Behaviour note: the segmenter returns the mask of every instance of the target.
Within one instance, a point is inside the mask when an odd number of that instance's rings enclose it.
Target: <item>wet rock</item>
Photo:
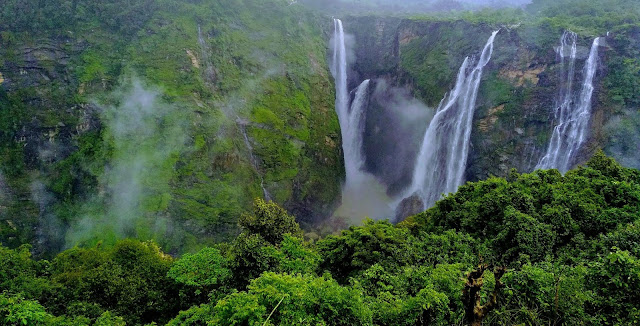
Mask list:
[[[413,195],[402,200],[396,209],[396,213],[394,222],[400,222],[407,218],[407,217],[415,215],[420,213],[424,211],[424,204],[421,198],[416,194]]]

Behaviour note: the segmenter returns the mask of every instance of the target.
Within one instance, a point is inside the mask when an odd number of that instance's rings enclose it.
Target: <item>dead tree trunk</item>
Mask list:
[[[465,315],[468,324],[472,326],[481,326],[483,320],[490,311],[494,309],[497,303],[497,296],[499,292],[504,285],[500,280],[506,271],[506,267],[498,267],[494,268],[495,281],[496,281],[495,287],[488,301],[483,306],[480,294],[484,280],[483,278],[485,271],[490,270],[489,266],[485,264],[481,264],[467,276],[467,281],[463,293],[463,301],[465,309]]]

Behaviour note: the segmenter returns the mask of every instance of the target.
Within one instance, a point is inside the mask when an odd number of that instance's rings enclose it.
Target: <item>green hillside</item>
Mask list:
[[[640,325],[640,2],[632,0],[432,1],[399,0],[3,0],[0,9],[0,325],[226,325],[233,326],[463,325]],[[479,76],[469,121],[468,156],[459,188],[424,210],[420,190],[409,189],[420,148],[438,105],[453,91],[462,61],[474,61],[495,30],[494,52]],[[355,129],[362,134],[360,172],[367,176],[349,207],[339,210],[346,177],[341,127],[336,111],[335,46],[333,17],[344,23],[348,97],[367,78],[364,111]],[[558,127],[558,102],[567,83],[571,106],[589,91],[588,134],[578,153],[564,153],[575,161],[569,172],[536,169]],[[337,214],[371,203],[407,214],[379,220]],[[570,65],[559,44],[565,32],[576,37]],[[582,86],[589,57],[597,64],[590,85]],[[443,130],[461,122],[443,119]],[[572,80],[563,80],[566,70],[573,70]],[[436,160],[429,167],[448,168]]]
[[[0,90],[2,131],[2,172],[9,193],[0,225],[3,242],[13,246],[40,237],[53,252],[75,244],[128,236],[158,240],[165,249],[176,252],[215,240],[227,239],[237,233],[236,219],[265,188],[273,199],[309,222],[328,215],[339,191],[341,173],[339,127],[333,109],[333,89],[325,59],[326,51],[321,18],[299,6],[290,6],[287,1],[186,2],[182,1],[102,2],[59,1],[50,5],[16,1],[2,8],[1,70],[5,80]],[[43,219],[52,220],[45,234],[34,234],[33,227]],[[22,5],[34,10],[13,17]],[[42,194],[29,195],[36,183]]]
[[[495,178],[463,186],[458,193],[448,196],[433,208],[396,226],[383,222],[366,221],[363,226],[353,227],[315,242],[303,240],[299,226],[283,209],[272,203],[256,202],[252,213],[243,216],[239,222],[242,232],[235,240],[174,259],[160,250],[155,243],[124,240],[112,246],[101,245],[66,250],[50,260],[33,261],[27,246],[12,250],[1,246],[0,285],[5,292],[0,295],[1,322],[8,325],[139,325],[151,323],[174,325],[412,325],[492,324],[561,325],[632,325],[640,320],[637,288],[640,283],[639,234],[637,225],[640,220],[640,172],[625,168],[600,153],[585,166],[569,172],[564,177],[554,170],[524,174],[512,173],[507,179]]]

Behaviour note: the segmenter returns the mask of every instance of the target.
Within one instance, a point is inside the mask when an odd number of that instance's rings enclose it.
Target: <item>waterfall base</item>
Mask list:
[[[349,186],[343,189],[342,202],[341,206],[334,212],[334,217],[344,218],[346,222],[353,224],[358,224],[362,222],[364,218],[381,219],[393,218],[394,214],[392,204],[392,199],[387,196],[386,191],[386,187],[377,180],[372,175],[361,172],[354,176],[353,180],[349,182]]]
[[[425,207],[424,203],[422,199],[418,194],[415,194],[402,200],[398,205],[395,211],[395,217],[394,224],[402,221],[408,217],[418,214],[424,211]]]

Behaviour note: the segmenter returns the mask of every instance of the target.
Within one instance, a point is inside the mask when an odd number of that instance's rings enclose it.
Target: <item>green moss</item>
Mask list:
[[[95,51],[90,50],[83,53],[81,59],[83,64],[78,72],[79,77],[78,78],[81,83],[89,83],[103,79],[107,73],[103,57]]]
[[[488,75],[483,79],[480,91],[481,97],[488,105],[494,107],[503,104],[511,102],[518,99],[513,96],[516,89],[510,82],[499,77],[497,71]]]
[[[420,97],[426,100],[430,105],[434,106],[443,98],[445,93],[449,90],[452,77],[455,77],[455,71],[446,63],[449,61],[448,54],[444,48],[434,48],[430,50],[426,50],[428,43],[424,38],[419,40],[415,40],[403,47],[402,54],[401,67],[408,72],[414,84],[417,85]]]
[[[640,71],[640,60],[637,58],[627,58],[618,56],[610,59],[608,63],[609,71],[605,78],[604,83],[607,93],[607,98],[614,104],[625,107],[637,107],[640,103]]]
[[[103,238],[112,241],[121,236],[121,231],[103,223],[110,214],[109,173],[119,162],[127,162],[127,157],[155,158],[153,153],[172,140],[171,127],[180,124],[185,143],[170,150],[170,155],[150,160],[138,177],[142,191],[134,212],[121,213],[135,222],[127,234],[156,240],[175,251],[204,242],[227,239],[236,233],[236,218],[250,207],[253,198],[262,196],[261,181],[280,204],[325,207],[338,196],[342,170],[339,147],[339,128],[333,107],[333,89],[324,58],[326,54],[326,41],[320,28],[325,19],[287,1],[230,0],[225,2],[186,2],[159,0],[137,20],[130,19],[137,9],[147,7],[147,1],[109,21],[97,20],[92,10],[65,33],[68,44],[50,40],[69,52],[70,57],[68,65],[43,60],[42,66],[64,78],[9,94],[0,93],[0,134],[5,145],[0,145],[0,161],[5,175],[29,198],[30,173],[38,170],[47,190],[53,197],[56,218],[71,226],[74,236],[66,238],[68,243],[94,243]],[[83,104],[90,102],[119,106],[112,93],[126,76],[135,76],[146,84],[161,88],[161,103],[174,105],[170,114],[157,118],[158,134],[135,142],[115,138],[102,115],[103,129],[68,134],[90,110]],[[26,167],[22,144],[15,143],[17,133],[26,126],[35,124],[63,138],[70,154],[47,164],[38,160]],[[6,63],[19,64],[20,46],[41,44],[28,33],[15,38],[9,46],[0,48],[0,56]],[[254,167],[236,122],[237,118],[251,122],[247,129],[259,165]],[[31,231],[40,212],[24,210],[30,215],[22,229]],[[105,227],[102,234],[77,229],[81,223],[90,224],[94,230]],[[198,29],[206,45],[198,43]],[[3,33],[3,46],[9,43],[8,36]]]
[[[414,33],[415,39],[400,47],[400,67],[406,76],[403,76],[406,81],[414,86],[415,95],[425,101],[428,105],[433,107],[437,106],[444,96],[454,85],[458,70],[465,60],[465,56],[470,56],[479,52],[489,34],[484,32],[486,26],[477,26],[461,21],[457,21],[445,23],[428,23],[420,20],[413,22],[419,31]]]
[[[263,107],[255,107],[253,113],[252,117],[254,122],[259,124],[263,124],[270,128],[277,129],[275,130],[280,130],[284,129],[284,122],[278,118],[276,114],[269,110]]]

